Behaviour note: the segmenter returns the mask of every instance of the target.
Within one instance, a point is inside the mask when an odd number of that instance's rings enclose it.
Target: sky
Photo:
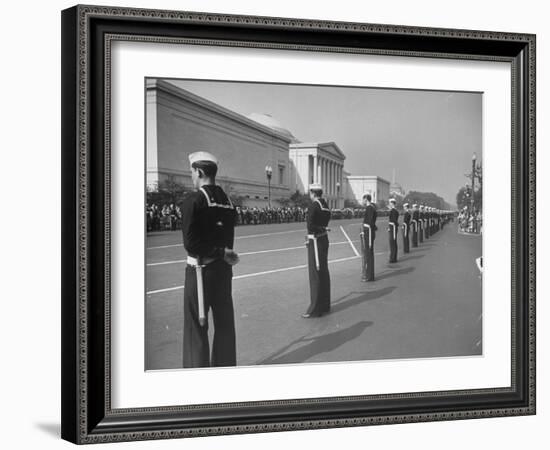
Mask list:
[[[255,113],[270,115],[302,142],[335,142],[346,156],[344,168],[353,175],[377,175],[391,182],[394,169],[397,181],[407,193],[411,190],[437,193],[453,206],[456,202],[456,192],[469,181],[465,176],[471,169],[473,152],[481,161],[482,151],[482,93],[344,87],[184,80],[170,80],[171,83],[245,116]]]

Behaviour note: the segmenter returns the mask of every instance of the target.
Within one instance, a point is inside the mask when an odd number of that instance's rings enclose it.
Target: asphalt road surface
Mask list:
[[[329,267],[331,280],[331,314],[310,320],[301,318],[309,303],[309,288],[305,242],[305,223],[240,226],[236,228],[235,250],[241,255],[241,262],[234,267],[233,294],[237,339],[237,365],[278,364],[409,358],[443,357],[477,355],[482,354],[482,317],[481,278],[475,259],[481,256],[481,237],[459,234],[453,222],[407,254],[403,254],[401,235],[398,244],[398,263],[388,264],[387,218],[377,221],[378,231],[375,242],[375,282],[361,283],[359,234],[360,220],[335,220],[330,223]],[[145,359],[147,369],[182,368],[183,348],[183,290],[186,253],[182,245],[181,231],[150,233],[147,238]]]

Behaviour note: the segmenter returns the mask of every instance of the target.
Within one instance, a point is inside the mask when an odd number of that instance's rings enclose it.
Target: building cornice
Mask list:
[[[311,148],[324,150],[330,153],[329,148],[334,150],[336,154],[335,156],[339,158],[340,160],[344,161],[346,158],[345,154],[342,151],[337,145],[336,143],[331,141],[332,142],[306,142],[294,143],[290,144],[290,149],[311,149]]]
[[[288,144],[291,144],[291,139],[287,136],[271,128],[261,124],[238,113],[230,110],[222,106],[174,85],[164,80],[152,79],[147,79],[146,86],[148,92],[155,91],[160,91],[197,105],[208,110],[212,111],[229,119],[249,127],[253,128],[270,136],[281,140]]]

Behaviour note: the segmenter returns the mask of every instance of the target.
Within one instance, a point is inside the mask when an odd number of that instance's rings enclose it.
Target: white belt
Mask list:
[[[318,250],[317,237],[326,235],[326,233],[320,235],[308,234],[307,237],[309,240],[313,240],[314,245],[314,249],[315,261],[317,271],[321,270],[320,269],[319,256]]]
[[[393,226],[392,227],[393,232],[392,233],[395,241],[397,239],[396,234],[396,224],[391,222],[389,222],[389,225]]]
[[[369,224],[365,224],[364,222],[363,227],[367,227],[369,230],[369,248],[372,248],[372,233],[371,226]],[[364,232],[360,234],[364,235]]]
[[[315,235],[316,234],[309,234],[306,236],[308,240],[309,239],[316,239],[323,236],[327,236],[328,234],[327,232],[323,232],[323,233]]]
[[[199,322],[202,327],[206,324],[205,304],[204,299],[204,286],[202,272],[203,267],[210,262],[214,261],[214,258],[207,258],[203,261],[200,261],[204,264],[199,264],[198,259],[190,256],[187,256],[187,264],[195,268],[197,283],[197,294],[198,306]]]
[[[217,259],[210,257],[202,258],[201,261],[202,264],[199,265],[198,259],[190,256],[187,256],[187,263],[189,266],[196,267],[203,267],[215,261]]]

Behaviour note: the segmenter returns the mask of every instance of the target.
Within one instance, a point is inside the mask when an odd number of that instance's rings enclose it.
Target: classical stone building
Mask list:
[[[296,142],[290,144],[290,150],[289,155],[291,162],[291,190],[304,193],[308,191],[309,184],[314,183],[320,183],[323,185],[324,195],[330,208],[342,208],[344,203],[343,188],[344,182],[343,171],[345,155],[334,142],[320,143],[308,143]]]
[[[373,175],[349,175],[346,177],[347,183],[346,191],[347,195],[347,199],[361,203],[364,194],[370,194],[374,203],[377,203],[381,201],[387,202],[389,198],[390,188],[390,182],[380,177]]]
[[[289,157],[289,144],[295,140],[290,133],[273,123],[266,125],[232,111],[163,80],[149,79],[147,83],[147,134],[146,181],[148,190],[155,190],[161,182],[171,180],[191,187],[188,154],[202,149],[214,153],[220,162],[217,181],[229,194],[241,196],[244,204],[252,206],[267,206],[269,194],[272,204],[277,205],[277,198],[287,198],[291,195],[290,185],[294,186]],[[269,191],[265,167],[270,166],[273,170]]]
[[[343,208],[345,199],[361,202],[363,194],[371,193],[374,202],[387,201],[391,183],[377,176],[356,176],[344,171],[345,155],[335,142],[301,142],[274,118],[267,114],[254,113],[246,117],[163,80],[149,79],[147,85],[146,141],[147,189],[154,191],[164,182],[171,181],[191,187],[192,183],[189,169],[188,156],[192,152],[204,150],[214,153],[220,162],[217,181],[232,197],[239,197],[244,205],[261,207],[269,205],[278,206],[278,199],[287,199],[295,192],[307,193],[309,184],[321,183],[330,208]],[[266,172],[268,166],[273,170],[269,184]]]

